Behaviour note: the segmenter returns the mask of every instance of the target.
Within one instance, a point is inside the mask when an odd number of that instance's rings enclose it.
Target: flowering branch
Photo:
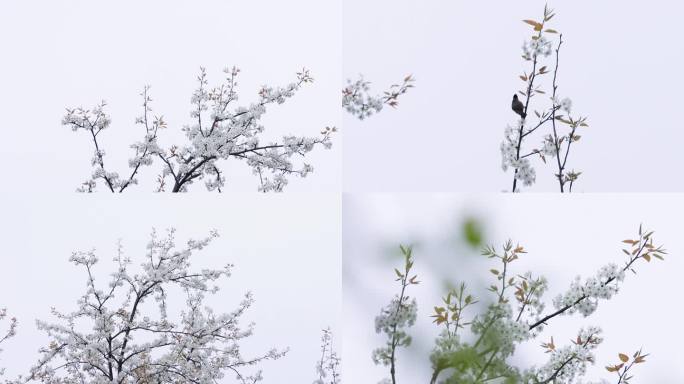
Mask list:
[[[588,126],[586,117],[574,118],[570,116],[572,101],[567,98],[560,100],[557,93],[558,87],[557,81],[559,66],[560,49],[563,43],[562,34],[559,34],[558,44],[555,50],[555,64],[552,83],[551,106],[541,112],[533,111],[539,121],[531,126],[527,118],[532,96],[546,94],[536,82],[539,76],[550,73],[546,65],[540,67],[542,58],[552,55],[552,42],[548,37],[559,33],[545,26],[555,15],[552,10],[545,6],[542,22],[531,20],[524,20],[525,23],[533,27],[535,34],[523,46],[523,59],[531,63],[531,70],[519,76],[525,84],[525,90],[521,90],[513,96],[512,109],[521,117],[514,126],[508,125],[505,131],[504,140],[501,144],[502,167],[505,172],[510,166],[514,171],[512,192],[519,192],[518,180],[525,186],[531,186],[536,180],[536,172],[530,161],[530,157],[537,156],[546,164],[546,157],[555,157],[558,169],[556,174],[561,192],[571,192],[573,184],[582,172],[566,171],[566,167],[571,145],[582,137],[576,134],[577,128]],[[541,146],[526,153],[522,151],[524,139],[550,122],[552,133],[544,135]],[[560,135],[557,123],[562,123],[570,126],[570,132],[566,135]],[[525,98],[523,102],[518,98],[518,94]],[[568,115],[559,114],[562,110]]]
[[[9,325],[7,329],[4,334],[0,334],[0,344],[5,342],[10,338],[16,336],[16,330],[18,323],[16,318],[13,317],[9,319]],[[0,308],[0,321],[4,320],[7,316],[7,312],[5,308]],[[4,375],[4,368],[0,368],[0,376]],[[0,353],[3,351],[0,349]]]
[[[570,288],[566,293],[555,298],[554,305],[558,310],[543,317],[529,326],[531,330],[545,324],[549,320],[561,314],[571,314],[578,311],[586,317],[596,310],[599,299],[610,299],[619,289],[618,283],[623,281],[627,270],[636,273],[632,266],[637,260],[642,259],[649,262],[654,258],[661,260],[666,253],[662,246],[653,246],[653,231],[644,231],[640,225],[637,239],[627,239],[622,242],[631,245],[631,250],[624,249],[622,250],[629,258],[622,269],[612,263],[602,267],[596,277],[587,279],[584,284],[581,284],[578,276],[572,284]]]
[[[603,340],[598,336],[602,331],[596,327],[592,327],[580,330],[576,340],[572,341],[572,345],[557,350],[551,338],[551,343],[544,343],[542,346],[550,356],[549,361],[533,373],[535,383],[543,384],[560,382],[567,383],[573,382],[577,376],[583,375],[586,368],[587,363],[593,363],[595,358],[593,352]]]
[[[321,340],[321,358],[316,367],[316,371],[319,377],[312,384],[341,384],[341,377],[339,365],[341,360],[333,348],[332,333],[329,327],[323,330],[323,334]]]
[[[406,288],[410,286],[419,284],[416,274],[409,278],[413,263],[411,247],[399,246],[405,260],[403,271],[395,269],[397,277],[396,281],[400,281],[401,287],[400,294],[393,299],[390,304],[382,309],[380,315],[376,316],[375,321],[375,327],[376,333],[383,333],[387,335],[388,339],[385,346],[374,350],[372,358],[375,363],[390,366],[390,376],[392,384],[396,384],[396,351],[397,347],[408,347],[411,343],[411,338],[404,329],[410,327],[415,323],[417,312],[417,304],[415,299],[411,299],[406,294]]]
[[[225,178],[218,164],[219,160],[236,159],[244,161],[260,179],[260,192],[274,191],[279,192],[287,185],[289,176],[306,177],[314,168],[306,162],[295,168],[292,157],[304,157],[318,145],[328,148],[332,145],[331,136],[337,129],[326,127],[318,137],[285,136],[278,142],[261,143],[260,136],[264,131],[264,127],[258,123],[269,104],[282,104],[304,85],[313,82],[308,70],[304,69],[297,73],[297,81],[282,87],[263,86],[259,93],[259,101],[248,106],[229,109],[237,98],[237,77],[240,70],[234,67],[223,71],[228,75],[225,82],[209,90],[205,69],[201,68],[198,78],[198,86],[191,99],[192,106],[191,117],[195,119],[195,123],[182,128],[187,140],[186,144],[162,148],[157,141],[159,129],[167,128],[162,116],[151,116],[149,87],[145,87],[141,95],[143,99],[143,113],[135,121],[145,129],[144,139],[131,145],[135,152],[128,165],[132,170],[128,178],[122,179],[117,172],[108,172],[104,162],[104,154],[97,136],[112,123],[104,111],[105,102],[88,111],[82,108],[68,109],[61,124],[69,126],[75,131],[82,130],[89,132],[95,148],[95,153],[91,161],[94,171],[89,179],[78,190],[82,192],[93,192],[100,179],[111,192],[123,192],[131,185],[139,183],[137,177],[141,167],[151,165],[155,159],[161,162],[162,172],[158,179],[158,191],[164,191],[167,177],[173,180],[172,192],[185,192],[192,183],[205,178],[210,179],[205,182],[207,189],[221,191],[225,184]]]
[[[370,82],[365,80],[361,74],[358,79],[354,81],[347,79],[347,85],[342,91],[342,107],[349,113],[361,120],[381,111],[384,105],[388,105],[395,108],[398,104],[398,98],[410,89],[414,87],[414,78],[410,75],[406,76],[401,84],[394,84],[386,91],[381,95],[374,96],[370,94]]]

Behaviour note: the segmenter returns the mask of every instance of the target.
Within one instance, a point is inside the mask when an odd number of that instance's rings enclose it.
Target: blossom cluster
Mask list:
[[[369,94],[370,86],[370,82],[364,80],[363,76],[359,76],[357,80],[353,81],[350,79],[347,80],[347,85],[343,90],[342,105],[346,111],[362,120],[382,110],[384,103],[380,96],[373,96]]]
[[[526,186],[532,185],[536,180],[536,172],[528,157],[519,157],[519,147],[521,132],[523,132],[526,123],[525,119],[521,119],[518,123],[518,129],[508,125],[505,131],[504,138],[500,146],[502,161],[502,170],[507,171],[509,167],[515,170],[515,178],[520,181]]]
[[[505,348],[500,351],[504,356],[514,351],[513,347],[517,344],[527,340],[531,337],[531,334],[528,326],[509,317],[503,317],[496,322],[494,326],[501,338],[501,344],[504,346],[510,346],[510,351]]]
[[[396,329],[414,325],[417,313],[417,304],[415,299],[408,300],[405,298],[401,303],[398,295],[387,306],[382,309],[380,314],[375,319],[375,329],[376,333],[391,333]]]
[[[387,306],[382,309],[380,314],[375,319],[375,329],[376,333],[382,333],[386,334],[389,340],[388,345],[374,350],[372,355],[373,361],[377,364],[389,365],[392,353],[392,349],[398,346],[409,346],[411,342],[411,338],[408,334],[405,329],[414,325],[417,317],[417,303],[415,299],[404,298],[401,301],[399,296],[396,296]]]
[[[394,107],[398,104],[398,97],[403,94],[413,87],[414,80],[412,76],[405,77],[402,84],[394,84],[386,91],[381,95],[370,95],[370,82],[365,80],[363,76],[359,75],[358,79],[355,80],[347,79],[347,85],[342,91],[342,106],[347,112],[361,120],[363,120],[382,110],[385,104]]]
[[[549,134],[545,136],[542,142],[542,145],[539,151],[543,156],[551,158],[555,157],[557,155],[556,150],[556,144],[552,135],[550,134]]]
[[[594,277],[587,278],[583,283],[578,275],[572,283],[569,289],[564,293],[559,295],[553,300],[553,304],[556,309],[568,308],[564,313],[569,314],[577,312],[581,313],[585,317],[593,313],[596,309],[600,299],[609,299],[618,292],[619,288],[618,283],[623,281],[625,277],[625,271],[613,262],[601,268]]]
[[[573,341],[571,345],[556,349],[554,343],[544,344],[549,354],[549,359],[545,364],[539,367],[534,367],[526,372],[524,382],[529,384],[536,383],[546,383],[569,384],[573,383],[576,379],[585,375],[588,364],[595,361],[594,351],[603,340],[599,336],[602,330],[597,327],[590,327],[580,330],[576,340]]]
[[[525,60],[532,60],[535,58],[540,56],[547,57],[552,54],[552,42],[543,36],[537,38],[526,40],[522,47],[522,55]]]
[[[485,315],[473,322],[472,330],[476,334],[483,335],[487,334],[496,340],[496,345],[500,353],[505,356],[511,355],[515,349],[515,345],[527,340],[531,338],[532,334],[528,325],[515,319],[510,304],[506,303],[498,303],[490,306]]]
[[[127,187],[138,183],[137,176],[141,168],[152,164],[156,160],[160,162],[163,170],[158,178],[159,192],[164,190],[167,178],[172,178],[172,192],[185,192],[196,180],[205,180],[206,189],[220,191],[225,185],[225,178],[218,161],[231,159],[244,161],[259,178],[260,182],[259,190],[280,192],[287,185],[289,176],[305,177],[314,170],[310,164],[296,165],[294,159],[298,157],[303,158],[317,146],[328,149],[332,146],[331,136],[337,129],[328,127],[322,130],[319,136],[303,137],[288,135],[277,141],[261,142],[265,127],[259,123],[269,104],[282,104],[306,84],[314,81],[307,69],[297,72],[297,80],[284,86],[263,86],[258,93],[259,100],[246,106],[231,107],[237,99],[237,77],[240,70],[234,67],[225,69],[226,81],[215,87],[209,88],[205,69],[201,68],[197,88],[191,98],[192,109],[190,115],[196,122],[181,127],[187,141],[185,145],[173,145],[168,148],[161,147],[157,141],[159,129],[166,128],[166,122],[159,116],[151,117],[149,86],[143,90],[143,113],[135,121],[145,129],[144,139],[131,145],[135,155],[129,159],[130,176],[123,178],[117,173],[107,171],[104,162],[104,152],[98,141],[98,134],[110,125],[111,119],[104,113],[104,102],[91,110],[79,108],[69,110],[61,123],[75,130],[84,130],[90,133],[95,149],[92,164],[95,168],[92,175],[79,190],[89,192],[94,190],[98,181],[102,180],[111,192],[123,192]]]
[[[433,367],[439,366],[443,360],[448,358],[452,353],[463,346],[459,335],[446,329],[443,329],[435,340],[433,348],[430,355],[430,360]]]
[[[562,111],[564,111],[568,113],[570,113],[572,108],[572,101],[571,99],[566,97],[562,99],[558,100],[560,99],[557,95],[553,100],[554,105],[558,105]]]
[[[543,316],[543,312],[546,307],[545,303],[542,299],[548,287],[548,283],[545,277],[533,278],[530,271],[521,276],[522,282],[517,285],[515,295],[519,305],[517,320],[530,330],[530,337],[537,337],[543,330],[543,323],[535,327],[531,326],[538,323]]]

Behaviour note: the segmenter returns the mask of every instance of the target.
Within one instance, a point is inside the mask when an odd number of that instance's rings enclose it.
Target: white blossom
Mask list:
[[[502,170],[507,171],[509,167],[514,169],[515,173],[515,178],[521,181],[526,186],[530,186],[536,182],[536,172],[528,158],[518,157],[518,144],[520,136],[520,130],[524,128],[526,123],[524,119],[521,119],[518,123],[518,127],[515,128],[509,125],[506,128],[504,134],[504,139],[500,146],[502,161]]]
[[[528,60],[530,60],[538,56],[542,56],[547,57],[552,53],[552,42],[542,35],[541,37],[534,39],[526,40],[522,47],[523,53],[523,57]]]
[[[569,113],[571,112],[572,104],[572,103],[571,99],[567,98],[563,98],[560,103],[561,109]]]
[[[556,309],[568,308],[564,314],[570,314],[578,312],[586,317],[594,312],[598,305],[599,299],[609,299],[618,292],[619,288],[618,283],[623,281],[625,276],[624,270],[613,263],[611,263],[601,268],[594,277],[591,277],[582,282],[579,276],[572,282],[570,288],[564,293],[559,295],[553,300],[553,304]]]
[[[408,89],[413,88],[414,78],[410,75],[405,77],[402,84],[394,84],[380,95],[370,95],[370,82],[365,80],[362,74],[356,80],[347,79],[347,85],[342,91],[342,107],[349,113],[361,120],[363,120],[382,110],[385,104],[394,107],[398,105],[398,97],[408,91]]]
[[[362,120],[370,116],[374,113],[380,112],[384,104],[381,96],[373,96],[369,94],[370,86],[370,82],[364,80],[363,76],[360,75],[358,79],[354,81],[348,78],[346,87],[343,91],[342,106],[349,113]]]
[[[491,306],[483,318],[474,322],[473,327],[473,331],[477,333],[490,333],[496,335],[497,347],[502,355],[507,356],[513,353],[516,345],[531,338],[533,336],[528,324],[517,320],[513,316],[513,311],[509,303],[499,303]]]
[[[511,164],[517,171],[515,178],[519,180],[526,186],[531,186],[536,180],[536,172],[528,158],[524,158],[517,161]]]
[[[540,367],[531,369],[526,372],[524,383],[544,383],[567,384],[573,383],[576,379],[585,375],[588,364],[595,361],[594,351],[603,340],[599,337],[601,330],[596,327],[590,327],[581,330],[572,345],[567,346],[557,349],[555,347],[549,350],[549,359],[545,364]]]
[[[552,134],[551,136],[550,134],[545,136],[543,141],[542,143],[542,147],[539,151],[545,156],[550,157],[552,158],[556,156],[556,146]]]
[[[417,303],[415,299],[408,299],[405,296],[400,304],[400,296],[396,296],[390,303],[382,309],[380,314],[375,319],[375,327],[376,333],[384,333],[388,339],[388,345],[374,350],[372,354],[372,359],[376,364],[389,365],[391,360],[391,344],[394,340],[397,346],[409,346],[411,342],[411,338],[406,331],[406,328],[413,326],[415,323],[417,315]]]

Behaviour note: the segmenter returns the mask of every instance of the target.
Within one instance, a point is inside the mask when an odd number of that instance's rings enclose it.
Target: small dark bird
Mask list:
[[[512,102],[512,109],[515,113],[519,115],[524,119],[526,118],[526,114],[524,111],[524,107],[523,103],[519,100],[517,94],[514,94]]]

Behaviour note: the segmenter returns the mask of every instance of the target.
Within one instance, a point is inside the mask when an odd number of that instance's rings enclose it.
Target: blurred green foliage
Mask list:
[[[483,227],[480,221],[473,217],[467,217],[464,221],[462,225],[462,236],[466,244],[475,249],[479,249],[483,246],[484,240]]]

